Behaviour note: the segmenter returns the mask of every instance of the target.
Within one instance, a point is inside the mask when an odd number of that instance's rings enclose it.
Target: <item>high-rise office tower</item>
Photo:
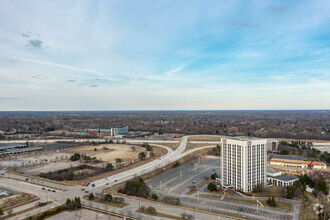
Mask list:
[[[222,145],[221,158],[221,174],[222,184],[226,186],[231,186],[235,189],[245,192],[250,192],[258,184],[266,185],[267,181],[266,175],[267,167],[267,139],[260,139],[245,137],[238,137],[234,138],[221,138]]]

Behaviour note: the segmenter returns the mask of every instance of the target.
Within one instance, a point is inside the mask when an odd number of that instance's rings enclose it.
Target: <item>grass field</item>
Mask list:
[[[189,137],[189,141],[217,141],[221,142],[220,141],[221,136],[215,135],[197,135],[195,136],[191,136]]]

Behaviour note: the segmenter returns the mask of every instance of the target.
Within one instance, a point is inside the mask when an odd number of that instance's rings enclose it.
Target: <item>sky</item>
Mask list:
[[[230,0],[205,1],[191,0],[134,0],[78,1],[17,0],[0,0],[0,111],[123,110],[267,110],[290,109],[330,109],[330,0],[298,0],[286,1],[276,0],[270,1],[260,0],[242,1]]]

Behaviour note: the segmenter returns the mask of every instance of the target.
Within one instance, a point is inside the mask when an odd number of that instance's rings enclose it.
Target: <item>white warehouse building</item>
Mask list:
[[[257,184],[261,184],[266,186],[267,182],[267,177],[266,173],[267,169],[267,139],[261,139],[246,137],[238,137],[234,138],[221,138],[222,147],[221,160],[221,176],[223,185],[232,187],[237,190],[245,192],[250,192]]]

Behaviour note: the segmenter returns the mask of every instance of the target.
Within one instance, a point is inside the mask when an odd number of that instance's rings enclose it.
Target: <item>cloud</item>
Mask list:
[[[75,80],[67,80],[67,82],[75,82]]]
[[[165,73],[166,76],[171,76],[176,73],[180,71],[184,68],[185,68],[185,65],[183,65],[179,67],[168,71],[166,72]]]
[[[98,85],[94,84],[89,86],[93,88],[95,87],[98,87]]]
[[[0,100],[15,100],[19,98],[6,97],[0,97]]]
[[[45,77],[41,75],[32,75],[31,77],[35,79],[41,80],[45,80],[49,78],[47,77]]]
[[[33,49],[38,49],[43,50],[45,48],[44,43],[44,42],[38,39],[34,39],[36,40],[29,40],[26,46]]]
[[[21,36],[24,37],[29,38],[31,36],[28,34],[22,33]]]
[[[252,25],[247,23],[241,22],[234,22],[230,24],[234,26],[242,27],[253,28],[258,26],[256,25]]]
[[[38,64],[52,66],[65,69],[81,72],[85,72],[92,73],[100,75],[101,73],[95,70],[86,68],[82,68],[74,66],[62,64],[50,62],[40,60],[36,60],[23,58],[15,57],[15,59],[20,60],[26,62],[28,62]]]
[[[287,10],[287,7],[285,6],[276,6],[272,7],[272,12],[277,13],[281,13]]]

